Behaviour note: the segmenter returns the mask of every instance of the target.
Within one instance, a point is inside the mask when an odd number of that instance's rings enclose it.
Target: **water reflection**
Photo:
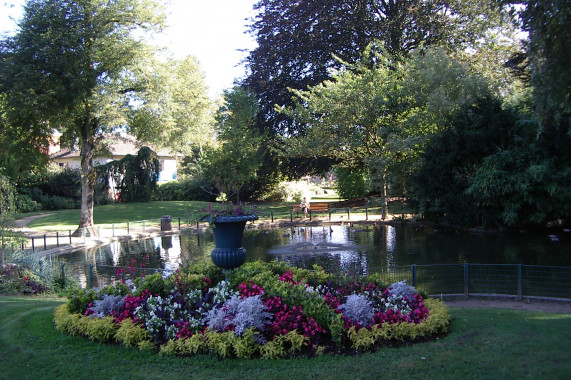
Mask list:
[[[469,263],[549,265],[571,266],[571,232],[561,230],[555,239],[550,237],[554,233],[514,234],[475,234],[437,231],[432,228],[417,226],[334,225],[336,226],[300,227],[265,230],[246,230],[242,245],[247,251],[247,261],[284,261],[294,265],[309,268],[316,264],[329,271],[366,274],[379,268],[388,269],[399,266],[432,264]],[[151,273],[157,269],[171,271],[194,262],[210,260],[210,253],[214,248],[212,232],[206,231],[198,234],[186,234],[125,242],[116,242],[106,246],[77,251],[60,257],[66,264],[66,271],[77,276],[82,286],[101,286],[131,274]],[[118,273],[117,266],[124,272]]]

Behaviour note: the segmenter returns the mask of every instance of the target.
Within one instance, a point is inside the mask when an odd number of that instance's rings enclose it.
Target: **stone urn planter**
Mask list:
[[[215,248],[211,254],[211,258],[215,265],[224,269],[233,269],[242,265],[246,259],[246,251],[242,246],[242,240],[245,227],[247,221],[258,220],[257,215],[230,215],[216,216],[213,220],[212,224],[215,244]]]

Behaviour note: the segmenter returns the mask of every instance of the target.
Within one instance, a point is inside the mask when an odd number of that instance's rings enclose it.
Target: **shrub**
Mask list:
[[[28,294],[26,295],[46,293],[50,291],[50,287],[33,272],[29,269],[20,265],[12,263],[0,265],[0,294],[7,295]]]
[[[29,195],[25,194],[17,194],[15,198],[15,203],[16,211],[20,213],[25,213],[37,211],[41,210],[41,205],[30,197]]]
[[[155,195],[155,200],[166,201],[214,201],[213,196],[203,189],[209,189],[209,185],[196,179],[185,179],[183,180],[172,181],[159,185]]]

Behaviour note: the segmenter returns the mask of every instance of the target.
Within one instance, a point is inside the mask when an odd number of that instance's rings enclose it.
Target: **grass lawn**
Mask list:
[[[114,224],[147,220],[157,221],[164,215],[171,215],[175,221],[180,217],[182,222],[191,219],[195,220],[203,214],[201,210],[208,207],[208,202],[194,201],[156,201],[145,203],[119,203],[94,207],[94,223],[103,227],[109,227]],[[53,231],[64,230],[74,230],[79,223],[80,213],[79,209],[71,210],[45,211],[48,215],[33,221],[28,224],[30,228]],[[265,203],[258,207],[262,214],[261,219],[270,219],[270,211],[273,211],[275,218],[289,218],[289,213],[292,204],[276,203]],[[18,214],[17,218],[25,217],[32,214]],[[212,204],[213,209],[216,204]]]
[[[452,321],[450,334],[435,341],[394,348],[384,348],[376,352],[353,356],[330,356],[269,361],[261,360],[222,360],[209,356],[186,358],[160,356],[156,354],[118,346],[98,344],[83,338],[62,335],[53,328],[53,309],[64,300],[44,298],[0,297],[0,355],[2,366],[1,378],[12,379],[96,379],[147,379],[151,378],[242,379],[373,379],[464,379],[468,378],[489,379],[567,379],[571,373],[571,315],[512,310],[486,309],[451,309]]]
[[[174,221],[181,217],[181,223],[185,223],[189,220],[195,220],[203,214],[200,210],[208,208],[208,202],[196,201],[156,201],[144,203],[120,203],[98,206],[94,206],[94,224],[110,229],[112,224],[121,224],[146,220],[158,221],[164,215],[171,215]],[[27,214],[17,214],[16,219],[38,214],[48,214],[29,223],[28,227],[39,230],[52,231],[60,231],[75,230],[79,224],[80,212],[79,208],[71,210],[46,211]],[[260,219],[270,219],[272,212],[275,219],[284,218],[289,218],[293,203],[273,202],[256,203],[257,210],[261,213]],[[338,200],[337,195],[332,193],[313,198],[312,202],[333,202]],[[219,205],[212,203],[211,207],[215,208]]]

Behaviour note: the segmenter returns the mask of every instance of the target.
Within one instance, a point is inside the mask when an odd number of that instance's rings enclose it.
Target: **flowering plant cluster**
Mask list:
[[[207,208],[201,210],[203,214],[199,219],[201,221],[207,221],[211,224],[215,222],[217,218],[222,217],[233,217],[240,216],[247,217],[247,220],[254,220],[258,219],[259,212],[254,205],[247,207],[241,204],[235,205],[231,203],[224,203],[218,208],[212,208],[211,204],[209,203]]]
[[[243,356],[282,357],[295,354],[313,355],[331,351],[367,349],[392,340],[413,340],[418,336],[432,336],[445,332],[448,322],[447,309],[437,301],[423,298],[418,291],[403,281],[387,286],[374,276],[359,282],[336,278],[318,268],[313,271],[289,267],[282,263],[251,263],[225,273],[225,278],[218,269],[210,267],[207,275],[192,266],[164,279],[157,274],[97,291],[84,291],[70,300],[66,312],[56,313],[56,326],[67,326],[73,318],[64,323],[61,319],[66,315],[81,314],[92,321],[105,320],[117,327],[116,340],[137,333],[143,343],[151,344],[161,350],[178,354],[193,354],[199,352],[213,352],[223,356]]]

